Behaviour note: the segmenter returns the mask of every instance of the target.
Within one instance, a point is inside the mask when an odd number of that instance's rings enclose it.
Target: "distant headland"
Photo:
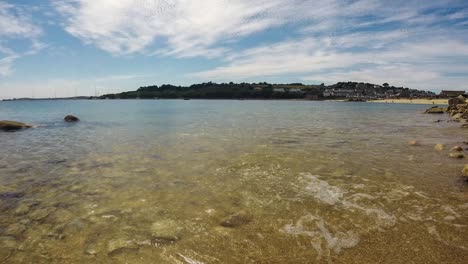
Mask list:
[[[323,100],[369,101],[382,100],[387,100],[384,102],[392,102],[388,100],[419,99],[445,99],[461,95],[465,95],[465,91],[443,91],[439,94],[428,91],[392,86],[387,83],[381,85],[361,82],[340,82],[328,86],[324,84],[316,85],[308,85],[300,83],[278,84],[272,84],[264,82],[256,83],[222,83],[206,82],[208,83],[195,84],[188,86],[178,86],[166,84],[160,86],[154,85],[141,87],[135,91],[130,91],[112,94],[107,94],[100,96],[87,96],[64,98],[47,98],[35,99],[31,98],[9,99],[10,100],[65,100],[88,99],[203,99],[253,99],[266,100],[270,99]]]
[[[264,82],[256,83],[220,83],[206,82],[208,83],[195,84],[188,86],[176,86],[167,84],[159,86],[156,85],[141,87],[135,91],[131,91],[114,94],[107,94],[100,97],[102,99],[293,99],[316,100],[324,100],[339,99],[351,101],[366,101],[384,99],[430,99],[454,97],[465,93],[465,91],[444,91],[438,95],[433,92],[407,88],[391,86],[387,82],[381,85],[359,82],[340,82],[328,86],[324,84],[316,85],[308,85],[300,83],[278,84],[272,84]]]

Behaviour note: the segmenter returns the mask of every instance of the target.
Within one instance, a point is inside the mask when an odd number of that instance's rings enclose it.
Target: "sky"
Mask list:
[[[468,0],[396,0],[392,1],[376,0],[142,0],[0,0],[0,98],[41,97],[62,97],[111,93],[136,89],[141,86],[166,84],[185,85],[204,82],[263,82],[280,83],[331,84],[341,81],[354,81],[381,84],[386,82],[392,85],[433,91],[448,90],[468,90]]]

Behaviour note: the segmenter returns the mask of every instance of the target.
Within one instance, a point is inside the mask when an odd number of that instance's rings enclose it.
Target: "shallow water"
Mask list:
[[[0,262],[13,263],[376,263],[465,263],[468,258],[468,190],[460,181],[461,168],[466,161],[449,159],[449,150],[436,151],[433,144],[444,143],[449,148],[467,140],[467,133],[452,123],[434,121],[445,117],[420,114],[425,106],[357,103],[287,101],[239,101],[120,100],[116,101],[60,101],[0,102],[0,119],[18,120],[38,125],[33,129],[11,133],[0,133]],[[65,124],[60,120],[71,112],[83,120],[76,124]],[[407,141],[417,139],[422,146],[408,146]]]

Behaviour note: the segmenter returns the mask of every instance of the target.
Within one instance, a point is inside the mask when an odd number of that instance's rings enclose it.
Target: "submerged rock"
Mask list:
[[[64,121],[67,122],[76,122],[81,120],[75,116],[71,115],[67,115],[66,117],[65,115]]]
[[[90,243],[92,244],[88,244],[85,249],[85,254],[90,255],[97,255],[99,252],[99,248],[98,248],[96,243]]]
[[[450,150],[455,151],[459,151],[457,152],[463,151],[463,148],[459,146],[455,146]]]
[[[9,121],[3,120],[5,121],[0,121],[0,130],[7,131],[12,131],[19,130],[27,128],[31,128],[34,126],[27,124],[23,123],[14,121]]]
[[[448,155],[452,158],[455,158],[460,159],[464,158],[464,155],[463,154],[459,152],[454,152],[456,153],[451,153]]]
[[[467,177],[468,179],[468,164],[466,164],[463,169],[462,172],[462,176]]]
[[[56,208],[48,207],[50,208],[46,208],[38,209],[34,211],[30,214],[29,213],[29,218],[34,221],[40,221],[44,219],[50,215],[50,214],[56,210]]]
[[[419,142],[415,140],[412,140],[408,142],[408,145],[413,146],[420,146],[420,143]]]
[[[151,227],[151,232],[153,237],[154,243],[159,244],[164,243],[168,243],[176,241],[180,239],[182,235],[183,227],[179,225],[176,221],[170,220],[160,220],[162,221],[154,222]]]
[[[441,151],[445,149],[445,145],[443,144],[436,144],[434,148],[439,151]]]
[[[113,255],[118,254],[126,250],[136,250],[139,248],[135,241],[131,240],[121,239],[123,238],[117,238],[119,239],[115,239],[108,242],[107,251],[108,255]]]
[[[19,236],[26,230],[26,226],[23,225],[18,223],[16,223],[9,226],[8,227],[5,231],[4,234],[5,235],[17,237]]]
[[[224,227],[236,227],[244,225],[249,223],[253,220],[253,216],[249,213],[244,211],[241,211],[237,213],[229,216],[223,220],[221,221],[220,225]]]
[[[14,237],[10,236],[0,236],[0,248],[4,248],[15,249],[17,247],[18,243],[16,239]]]

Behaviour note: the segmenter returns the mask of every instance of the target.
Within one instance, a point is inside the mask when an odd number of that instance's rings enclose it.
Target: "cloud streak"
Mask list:
[[[43,34],[41,28],[35,25],[32,20],[29,10],[1,1],[0,2],[0,76],[6,76],[12,74],[12,66],[14,62],[22,57],[34,54],[45,47],[45,45],[38,41],[39,37]],[[27,49],[21,49],[15,48],[16,45],[9,44],[10,42],[19,40],[27,43]]]

